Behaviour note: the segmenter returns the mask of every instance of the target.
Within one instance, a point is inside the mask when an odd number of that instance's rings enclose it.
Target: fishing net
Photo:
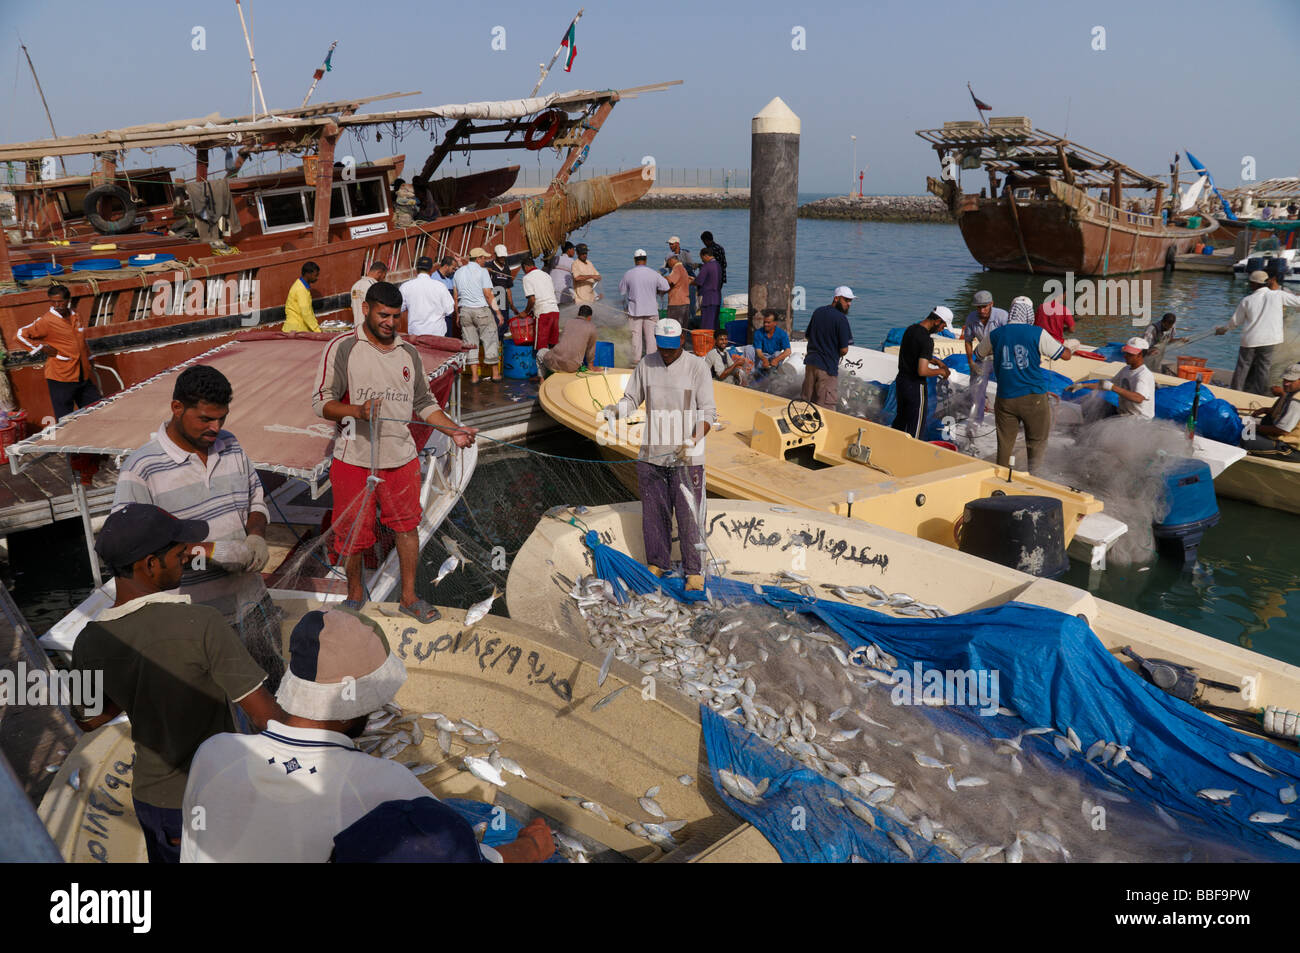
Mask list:
[[[619,204],[609,177],[598,178],[559,185],[556,191],[525,200],[522,207],[522,222],[531,255],[537,256],[558,247],[570,233],[591,221],[616,210]]]
[[[967,697],[928,705],[929,691],[899,689],[912,667],[886,648],[888,629],[857,652],[815,614],[819,600],[731,579],[713,581],[709,598],[683,604],[674,583],[619,605],[607,580],[583,576],[570,592],[586,622],[588,644],[700,703],[716,781],[737,813],[757,824],[786,860],[900,860],[1153,862],[1243,860],[1269,854],[1225,839],[1188,809],[1167,808],[1127,782],[1135,769],[1112,762],[1128,760],[1130,752],[1078,750],[1066,734],[1027,722],[999,703],[999,686],[966,681]],[[898,593],[889,600],[905,608],[911,598]],[[965,616],[935,622],[963,627]],[[911,645],[925,644],[919,627]],[[715,715],[729,722],[720,732]],[[929,624],[899,620],[894,626]]]

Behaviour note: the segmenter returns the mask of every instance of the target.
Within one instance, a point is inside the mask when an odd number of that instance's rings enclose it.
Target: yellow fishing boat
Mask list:
[[[964,455],[861,419],[753,390],[715,382],[714,391],[719,424],[708,434],[705,471],[708,490],[715,496],[762,501],[847,516],[956,549],[955,531],[967,503],[997,494],[1049,496],[1061,500],[1067,546],[1085,517],[1102,510],[1102,502],[1088,494]],[[607,459],[635,459],[639,451],[645,415],[641,409],[611,436],[596,414],[622,397],[631,371],[611,370],[605,373],[554,374],[540,386],[540,401],[550,416],[576,432],[597,441]]]
[[[396,606],[370,603],[363,611],[382,626],[410,676],[395,700],[407,714],[438,712],[494,730],[500,737],[499,752],[522,766],[527,778],[503,773],[507,785],[500,789],[462,769],[463,755],[486,755],[487,750],[452,734],[450,753],[443,753],[430,722],[421,744],[403,750],[400,760],[434,765],[419,778],[437,798],[465,798],[503,806],[513,814],[538,812],[569,838],[583,844],[591,860],[763,862],[781,859],[760,833],[729,812],[713,788],[704,755],[698,706],[668,689],[644,698],[639,671],[621,663],[612,663],[602,686],[597,683],[603,659],[586,642],[492,614],[467,629],[464,610],[441,608],[442,619],[424,626],[396,613]],[[133,747],[129,726],[123,719],[85,736],[63,763],[37,813],[68,862],[145,862],[145,845],[131,802]],[[672,835],[679,846],[655,844],[628,831],[628,824],[653,820],[637,802],[649,788],[658,786],[657,801],[669,818],[687,822]],[[320,603],[276,599],[286,615],[285,645],[292,622]],[[604,817],[565,796],[599,805]],[[676,780],[689,774],[690,785]]]

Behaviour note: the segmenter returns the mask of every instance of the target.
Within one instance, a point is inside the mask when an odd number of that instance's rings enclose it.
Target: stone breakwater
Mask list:
[[[731,190],[727,192],[718,191],[664,192],[652,191],[642,198],[623,207],[632,210],[748,209],[750,205],[748,190]]]
[[[943,202],[935,196],[866,196],[862,197],[836,196],[818,200],[799,207],[798,215],[802,218],[854,220],[864,221],[953,223],[952,218]]]

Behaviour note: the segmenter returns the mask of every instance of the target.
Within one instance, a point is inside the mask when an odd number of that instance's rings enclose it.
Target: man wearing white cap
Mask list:
[[[669,292],[669,283],[663,276],[647,266],[647,252],[643,249],[637,249],[634,254],[634,266],[625,273],[620,281],[619,294],[625,298],[625,309],[629,318],[629,329],[631,336],[631,361],[635,367],[646,354],[652,353],[655,348],[655,323],[658,318],[658,308],[657,293]]]
[[[802,399],[831,410],[838,409],[838,363],[854,342],[847,318],[854,295],[848,286],[839,286],[835,289],[832,303],[818,308],[812,315],[806,332],[807,350],[805,361],[805,377],[802,390]]]
[[[514,281],[511,269],[507,260],[509,252],[506,246],[498,243],[494,248],[494,256],[487,266],[492,283],[497,306],[503,318],[507,319],[519,309],[514,306],[512,292]]]
[[[1094,381],[1072,385],[1070,389],[1087,389],[1112,391],[1118,396],[1118,414],[1154,419],[1155,413],[1155,381],[1153,373],[1145,364],[1145,354],[1149,346],[1145,337],[1133,337],[1126,342],[1122,349],[1126,366],[1109,381]]]
[[[952,320],[952,311],[945,306],[936,306],[923,320],[906,328],[900,345],[896,383],[897,412],[892,427],[918,439],[922,439],[926,418],[927,377],[949,378],[950,370],[945,363],[934,358],[933,334],[949,326]]]
[[[1251,412],[1251,417],[1264,419],[1254,428],[1257,437],[1243,437],[1242,446],[1251,453],[1268,455],[1274,457],[1284,456],[1289,459],[1300,457],[1300,363],[1292,363],[1283,373],[1281,387],[1273,391],[1281,394],[1271,407],[1257,409]]]
[[[1047,380],[1041,368],[1041,358],[1070,360],[1072,352],[1052,337],[1048,331],[1034,325],[1035,308],[1029,298],[1021,296],[1014,299],[1009,310],[1008,325],[992,331],[976,350],[976,356],[981,359],[991,354],[998,391],[995,401],[995,418],[997,430],[998,465],[1009,467],[1021,424],[1024,425],[1029,472],[1036,472],[1041,465],[1051,428],[1051,410],[1047,395]]]
[[[1242,299],[1228,324],[1216,328],[1216,334],[1222,335],[1239,325],[1243,326],[1238,358],[1231,384],[1232,389],[1258,394],[1269,394],[1271,361],[1275,347],[1283,342],[1283,305],[1300,306],[1300,296],[1284,290],[1269,288],[1269,274],[1259,269],[1249,275],[1250,293]]]
[[[655,325],[656,348],[636,365],[621,400],[601,409],[599,416],[604,422],[597,436],[608,441],[618,418],[628,416],[644,403],[647,415],[637,463],[638,488],[643,508],[643,534],[647,566],[660,577],[670,570],[673,512],[676,516],[682,566],[688,592],[703,590],[701,546],[703,537],[705,482],[704,472],[705,438],[716,418],[711,374],[705,360],[683,351],[681,323],[665,318]]]
[[[504,321],[492,292],[493,284],[491,276],[485,266],[490,257],[482,247],[474,247],[469,254],[470,261],[456,270],[453,278],[457,294],[462,340],[476,352],[481,339],[483,347],[483,362],[492,368],[492,380],[500,380],[498,328]],[[471,355],[471,381],[475,384],[479,383],[479,364]]]

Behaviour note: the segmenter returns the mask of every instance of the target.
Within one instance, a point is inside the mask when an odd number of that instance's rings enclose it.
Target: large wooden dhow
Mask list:
[[[1107,275],[1160,270],[1218,225],[1210,218],[1199,228],[1189,228],[1161,216],[1167,185],[1110,157],[1036,128],[1023,116],[979,122],[946,122],[942,129],[918,130],[917,135],[933,145],[944,171],[942,179],[928,178],[928,189],[947,204],[973,257],[988,269],[1048,274]],[[988,175],[977,191],[964,190],[960,172],[981,169]],[[1138,211],[1139,207],[1154,209],[1155,215]]]
[[[83,322],[102,393],[113,394],[209,349],[242,328],[281,321],[286,296],[306,260],[316,261],[322,272],[312,291],[318,316],[348,308],[348,290],[373,260],[386,262],[393,282],[412,276],[418,257],[464,256],[475,246],[506,245],[511,263],[556,249],[569,232],[642,196],[653,182],[641,168],[575,182],[570,179],[588,157],[594,139],[615,105],[624,98],[674,85],[666,83],[632,89],[567,92],[516,100],[468,103],[360,114],[358,109],[383,97],[329,103],[261,115],[224,118],[220,115],[0,146],[0,161],[23,163],[29,187],[19,188],[18,229],[0,232],[0,334],[6,354],[0,381],[0,403],[15,402],[36,422],[51,412],[41,366],[17,341],[16,332],[48,309],[47,288],[51,281],[67,285]],[[195,180],[184,184],[199,236],[139,230],[156,227],[147,196],[129,192],[130,175],[118,162],[129,150],[184,146],[196,154]],[[410,220],[396,216],[392,190],[403,169],[403,155],[362,163],[345,153],[355,136],[423,128],[433,131],[438,144],[413,180],[423,213]],[[554,147],[564,158],[548,189],[536,198],[500,199],[515,182],[517,164],[470,175],[434,177],[452,153],[508,149],[534,151]],[[88,236],[66,213],[72,186],[102,184],[124,190],[131,220],[118,234]],[[96,173],[87,183],[41,182],[47,157],[94,155]],[[237,176],[247,157],[267,152],[300,157],[301,164],[270,175]],[[112,270],[73,270],[77,260],[115,258]],[[211,151],[230,150],[223,175],[208,175]],[[22,266],[50,266],[55,273],[44,277]]]

